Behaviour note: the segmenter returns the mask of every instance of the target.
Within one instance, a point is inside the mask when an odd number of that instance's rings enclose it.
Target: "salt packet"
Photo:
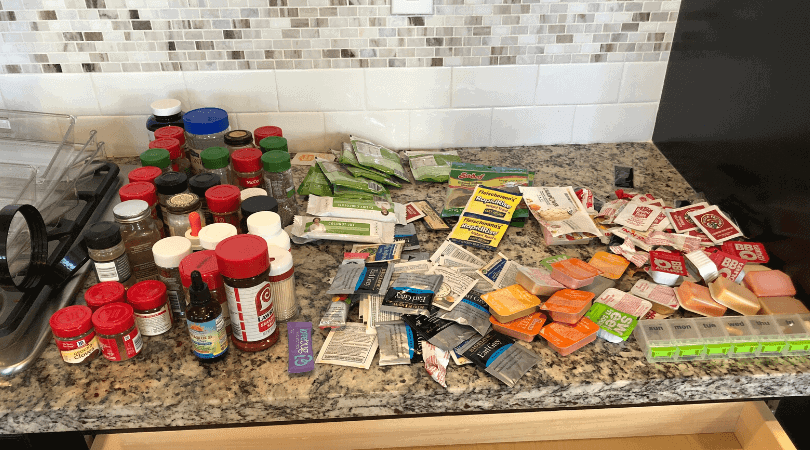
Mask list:
[[[333,196],[334,194],[331,188],[328,180],[319,166],[316,164],[310,168],[299,186],[297,191],[298,195],[306,196],[312,194],[322,196]]]
[[[516,345],[514,339],[492,330],[462,353],[462,355],[471,360],[478,366],[510,387],[514,387],[519,379],[540,361],[539,356],[520,345]]]
[[[412,327],[423,339],[440,348],[448,350],[455,348],[464,341],[471,338],[478,333],[473,329],[447,320],[441,319],[435,316],[429,316],[409,314],[402,315],[402,321]]]
[[[330,295],[351,294],[355,293],[365,269],[365,261],[361,259],[352,258],[354,259],[344,259],[339,267],[330,287],[325,293]]]
[[[339,328],[345,326],[348,316],[349,310],[351,306],[351,299],[348,298],[348,295],[340,295],[333,297],[332,301],[319,322],[319,328],[323,330]]]
[[[361,219],[352,219],[324,218],[309,216],[300,216],[296,215],[290,230],[292,236],[306,240],[316,240],[320,239],[367,243],[394,243],[394,232],[395,224]]]
[[[469,326],[476,330],[482,336],[488,332],[491,326],[489,308],[486,302],[481,299],[481,293],[472,289],[463,298],[451,311],[439,310],[435,313],[436,317],[446,320],[452,321],[462,325]]]
[[[376,294],[383,295],[386,291],[393,273],[393,262],[384,262],[382,263],[366,263],[356,288],[355,293],[360,294]]]
[[[355,244],[352,248],[352,253],[364,254],[368,255],[365,259],[366,263],[394,261],[399,260],[404,247],[404,242],[396,242],[392,244]]]
[[[406,151],[405,154],[409,159],[409,164],[413,175],[416,180],[430,182],[442,183],[448,181],[452,162],[462,162],[456,151],[437,152],[427,151]]]
[[[366,334],[365,325],[359,323],[348,323],[343,327],[330,332],[320,350],[315,362],[322,364],[329,364],[369,369],[378,347],[377,335]]]
[[[385,294],[380,310],[382,311],[406,314],[415,314],[428,315],[432,302],[434,296],[442,282],[442,275],[430,275],[415,273],[403,273],[392,285]]]
[[[377,328],[377,336],[380,353],[379,365],[382,366],[417,363],[423,361],[423,343],[408,325],[402,322],[397,323],[381,325]]]
[[[316,161],[326,177],[333,186],[341,186],[347,188],[369,193],[374,194],[388,193],[387,189],[382,185],[374,181],[361,178],[357,178],[350,174],[344,167],[337,163],[320,160]]]
[[[451,351],[442,349],[427,342],[423,343],[423,351],[424,365],[427,372],[431,375],[432,379],[438,383],[443,387],[447,388],[446,379],[447,366],[449,363]]]
[[[375,169],[389,175],[393,175],[405,181],[410,181],[407,176],[401,163],[399,155],[393,151],[356,136],[350,135],[350,141],[358,162],[363,166]]]
[[[307,214],[320,217],[331,217],[357,219],[364,219],[382,222],[387,222],[404,225],[405,223],[405,208],[402,204],[359,199],[324,197],[314,195],[310,195],[307,207]]]
[[[429,274],[440,275],[444,278],[432,301],[433,306],[449,311],[453,309],[470,291],[477,283],[477,280],[461,273],[457,270],[449,267],[435,266],[430,270]]]
[[[312,345],[312,324],[309,322],[288,322],[287,326],[288,334],[288,373],[305,373],[314,370],[314,359]]]

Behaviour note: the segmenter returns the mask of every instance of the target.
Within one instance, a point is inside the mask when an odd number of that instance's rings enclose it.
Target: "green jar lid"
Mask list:
[[[144,151],[140,156],[141,164],[145,167],[151,166],[163,169],[169,166],[171,162],[170,154],[167,149],[154,148]]]
[[[265,138],[260,141],[259,145],[263,153],[270,151],[278,150],[288,152],[288,148],[287,139],[283,137],[277,136],[271,136]]]
[[[263,154],[261,158],[265,172],[272,172],[276,173],[283,172],[291,168],[290,155],[286,152],[278,150],[270,151]]]
[[[230,154],[228,149],[224,147],[209,147],[201,152],[200,157],[204,168],[211,170],[227,167],[229,163],[229,158]]]

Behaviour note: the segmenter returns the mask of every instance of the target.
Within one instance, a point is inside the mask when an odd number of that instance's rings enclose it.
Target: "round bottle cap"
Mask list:
[[[263,235],[261,236],[267,243],[269,245],[277,246],[287,251],[291,251],[291,240],[289,236],[285,231],[281,230],[277,234],[269,236],[270,235]]]
[[[241,191],[240,196],[243,202],[248,199],[253,197],[260,196],[268,196],[267,191],[261,188],[249,188]]]
[[[154,102],[150,105],[154,115],[164,117],[171,116],[177,114],[181,112],[181,101],[174,99],[162,99]]]
[[[181,143],[177,139],[171,138],[163,138],[161,139],[157,139],[149,143],[149,149],[166,149],[169,153],[172,160],[182,157]]]
[[[235,211],[239,208],[240,200],[240,192],[237,186],[229,185],[220,185],[211,188],[206,191],[205,196],[208,207],[211,212],[220,213],[226,213]]]
[[[119,196],[121,201],[124,202],[132,200],[143,200],[150,206],[156,204],[158,200],[157,197],[157,190],[153,183],[149,182],[144,182],[132,182],[119,188]]]
[[[186,193],[175,194],[167,200],[166,205],[168,212],[175,214],[189,213],[200,208],[200,200],[198,196],[192,193]]]
[[[261,237],[252,235],[238,235],[226,239],[219,243],[215,249],[220,273],[224,276],[233,279],[243,279],[255,277],[269,268],[268,245]]]
[[[178,172],[168,172],[161,175],[155,179],[154,183],[159,194],[164,195],[172,195],[184,192],[188,189],[188,178],[184,173]]]
[[[141,218],[152,215],[148,202],[141,200],[127,200],[120,203],[113,208],[113,214],[116,221],[127,223],[140,220]]]
[[[242,218],[248,218],[254,214],[265,211],[269,211],[278,212],[278,202],[273,197],[265,196],[256,196],[243,201],[241,206]]]
[[[183,117],[185,129],[189,134],[198,135],[209,135],[219,133],[225,131],[229,126],[228,115],[225,110],[218,108],[201,108],[187,112]]]
[[[262,153],[260,150],[253,148],[243,148],[245,149],[240,149],[231,154],[231,161],[233,165],[233,169],[237,172],[244,173],[250,173],[262,170],[262,164],[261,159]]]
[[[252,144],[253,140],[253,136],[251,132],[246,130],[233,130],[225,134],[224,139],[225,144],[231,146],[241,146],[248,145]]]
[[[204,227],[200,230],[199,235],[201,246],[206,250],[214,250],[220,242],[230,237],[235,236],[238,234],[236,227],[230,224],[222,223],[215,223]]]
[[[213,187],[221,184],[221,177],[215,173],[205,172],[194,176],[189,181],[189,187],[191,191],[203,199],[207,190]]]
[[[154,309],[166,304],[167,300],[167,290],[166,286],[163,282],[155,280],[146,280],[137,283],[130,288],[127,295],[127,301],[134,309],[142,311]]]
[[[76,305],[63,308],[55,312],[50,318],[49,323],[55,337],[68,338],[76,337],[86,332],[92,328],[92,312],[89,307],[81,305]]]
[[[254,141],[257,146],[264,138],[272,136],[283,136],[282,129],[278,127],[274,126],[264,126],[258,128],[254,130]]]
[[[191,242],[184,237],[178,236],[172,236],[157,241],[152,248],[152,251],[156,265],[163,268],[178,268],[182,259],[191,254]]]
[[[275,151],[281,151],[288,152],[288,147],[286,138],[278,136],[273,136],[262,139],[259,144],[262,152]]]
[[[283,172],[291,168],[290,155],[284,151],[274,150],[263,154],[262,157],[263,166],[265,171],[274,173]]]
[[[270,262],[271,268],[269,275],[271,277],[281,275],[286,273],[293,268],[293,259],[290,252],[275,245],[268,245],[268,257],[274,259]]]
[[[86,303],[93,311],[109,303],[120,302],[125,302],[126,294],[124,285],[116,281],[107,281],[105,282],[101,282],[89,288],[86,292],[84,296]]]
[[[161,168],[150,166],[146,166],[148,167],[143,167],[132,170],[128,175],[128,179],[130,183],[141,182],[146,182],[154,184],[155,179],[163,173]]]
[[[92,318],[92,322],[98,333],[106,335],[115,335],[125,331],[134,325],[133,309],[132,306],[126,303],[112,303],[103,306],[93,313]]]
[[[230,154],[228,149],[224,147],[209,147],[201,152],[200,155],[203,167],[207,169],[212,170],[227,167],[229,163],[229,159]]]
[[[185,134],[184,129],[178,126],[167,126],[157,129],[154,133],[155,139],[162,139],[169,138],[178,140],[181,146],[185,144]]]
[[[191,273],[196,270],[200,272],[203,280],[208,286],[210,290],[221,288],[223,282],[219,272],[215,250],[203,250],[184,258],[180,265],[181,284],[187,288],[191,286]]]
[[[248,232],[251,234],[261,236],[273,236],[282,230],[280,217],[276,212],[268,211],[262,211],[251,215],[247,219]]]
[[[105,221],[96,223],[90,226],[84,233],[85,242],[88,248],[95,250],[102,250],[110,248],[120,243],[122,239],[121,237],[119,225],[113,222]]]
[[[162,148],[151,148],[142,153],[139,158],[143,167],[149,166],[156,167],[163,169],[169,166],[171,159],[169,151]]]

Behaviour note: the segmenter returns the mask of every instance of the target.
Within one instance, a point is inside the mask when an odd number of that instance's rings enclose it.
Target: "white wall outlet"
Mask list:
[[[392,0],[391,5],[391,14],[408,15],[430,15],[434,14],[434,9],[433,0]]]

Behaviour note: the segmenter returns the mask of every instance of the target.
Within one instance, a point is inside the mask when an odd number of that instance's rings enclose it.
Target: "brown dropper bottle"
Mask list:
[[[227,337],[226,328],[222,313],[222,308],[218,302],[212,298],[207,284],[202,281],[201,273],[195,270],[191,274],[191,285],[189,289],[189,296],[190,304],[186,311],[186,319],[191,338],[193,353],[203,362],[214,362],[224,359],[227,353],[229,343]]]

